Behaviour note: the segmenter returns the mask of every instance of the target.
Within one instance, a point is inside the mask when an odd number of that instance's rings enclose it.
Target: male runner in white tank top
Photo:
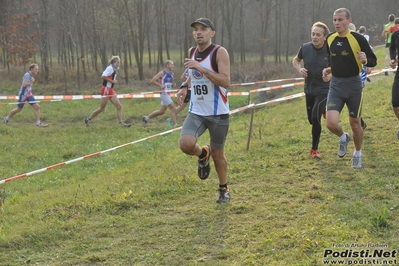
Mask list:
[[[193,36],[197,43],[197,46],[190,49],[190,58],[185,59],[184,67],[189,69],[189,74],[186,83],[183,83],[180,90],[177,95],[179,103],[181,105],[186,98],[188,91],[190,94],[189,113],[185,120],[181,131],[180,140],[180,148],[185,154],[198,156],[198,175],[200,179],[206,179],[209,175],[210,171],[209,158],[212,156],[214,164],[219,180],[219,195],[216,203],[222,203],[229,202],[230,196],[227,185],[227,162],[224,151],[224,148],[229,126],[229,106],[227,94],[227,89],[230,85],[230,64],[229,55],[226,49],[218,45],[212,44],[212,38],[215,34],[214,24],[208,18],[199,18],[191,24],[193,31]],[[206,130],[208,128],[210,135],[210,145],[203,146],[202,148],[197,144],[197,140]]]

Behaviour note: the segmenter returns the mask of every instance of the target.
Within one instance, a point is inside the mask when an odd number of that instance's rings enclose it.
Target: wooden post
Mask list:
[[[249,148],[250,142],[252,131],[253,121],[254,113],[254,109],[256,108],[251,108],[252,110],[251,115],[250,126],[248,136],[247,145],[247,149],[246,149],[248,152]]]

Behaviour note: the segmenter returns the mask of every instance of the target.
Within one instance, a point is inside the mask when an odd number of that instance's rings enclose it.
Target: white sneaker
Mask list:
[[[6,117],[5,115],[3,122],[4,120],[4,124],[7,125],[8,123],[7,115]]]
[[[360,156],[353,156],[352,159],[352,167],[355,168],[359,169],[362,168],[362,157]]]
[[[46,127],[49,125],[44,123],[40,123],[36,125],[39,127]]]
[[[343,143],[340,139],[339,143],[338,156],[341,158],[345,156],[347,152],[347,149],[350,138],[350,135],[349,134],[345,132],[344,134],[346,135],[346,139],[348,139],[344,142]]]

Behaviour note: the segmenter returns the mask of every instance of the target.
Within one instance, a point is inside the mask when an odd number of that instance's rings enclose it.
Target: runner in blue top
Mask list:
[[[22,82],[19,93],[19,103],[15,109],[11,110],[9,114],[4,117],[4,124],[7,125],[11,117],[12,117],[17,113],[21,112],[26,102],[28,102],[33,108],[35,112],[36,125],[40,127],[45,127],[48,125],[40,122],[40,107],[38,103],[35,99],[32,93],[32,88],[35,81],[34,77],[38,72],[38,64],[30,64],[29,71],[25,73],[22,79]]]
[[[176,108],[176,115],[184,109],[185,109],[186,106],[188,102],[188,100],[181,102]],[[180,80],[184,82],[183,83],[187,80],[189,73],[189,69],[185,69],[185,70],[180,77]]]
[[[159,72],[152,78],[151,83],[159,87],[160,89],[161,105],[160,109],[152,112],[148,115],[142,117],[143,126],[145,127],[150,118],[156,117],[164,114],[167,108],[171,109],[170,117],[174,127],[178,126],[176,119],[176,107],[173,102],[170,95],[171,93],[171,89],[177,85],[173,82],[174,72],[173,73],[174,66],[174,62],[168,59],[165,63],[165,69]]]

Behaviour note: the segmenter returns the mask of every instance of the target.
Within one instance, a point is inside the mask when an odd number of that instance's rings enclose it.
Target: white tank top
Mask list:
[[[189,69],[189,74],[191,78],[191,102],[189,108],[189,112],[195,114],[203,116],[220,115],[229,114],[228,91],[227,88],[215,85],[213,82],[200,72],[193,69]],[[207,69],[212,72],[216,72],[212,67],[212,58],[216,50],[221,46],[216,45],[215,46],[206,57],[199,62],[201,66]],[[192,55],[191,59],[195,60],[195,54],[199,47],[196,47]]]

